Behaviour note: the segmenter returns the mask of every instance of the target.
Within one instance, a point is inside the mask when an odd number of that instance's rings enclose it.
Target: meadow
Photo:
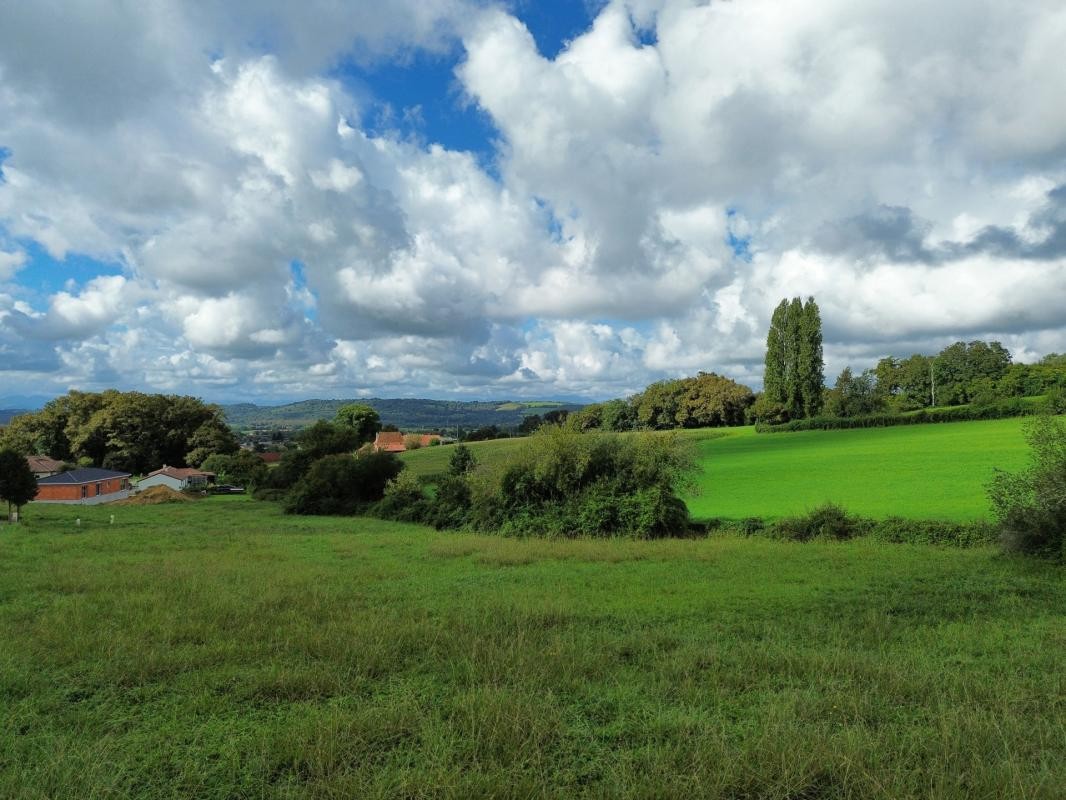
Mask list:
[[[892,515],[915,519],[973,520],[989,515],[985,488],[995,468],[1014,470],[1024,466],[1028,459],[1023,433],[1025,418],[885,428],[790,433],[756,434],[753,428],[711,429],[679,432],[694,441],[702,473],[697,477],[701,493],[686,499],[692,514],[696,519],[761,517],[767,519],[804,513],[825,502],[835,502],[855,514],[878,518]],[[408,468],[424,476],[446,471],[450,447],[416,450],[403,456]],[[504,460],[522,441],[513,439],[469,444],[479,459],[487,463]]]
[[[0,526],[0,797],[352,798],[356,797],[1059,798],[1066,781],[1066,678],[1060,666],[1066,642],[1066,578],[1061,568],[980,548],[965,550],[856,541],[802,544],[728,537],[647,542],[513,540],[452,533],[359,518],[284,517],[275,504],[219,497],[172,506],[71,508],[30,505],[21,526]]]

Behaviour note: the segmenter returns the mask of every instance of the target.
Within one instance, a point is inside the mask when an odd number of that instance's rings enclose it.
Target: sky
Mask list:
[[[1021,362],[1066,349],[1066,10],[1060,0],[794,0],[373,0],[203,0],[62,0],[6,4],[0,26],[0,404],[108,387],[191,394],[213,401],[283,402],[310,397],[557,398],[594,400],[629,395],[655,380],[713,370],[759,389],[769,315],[783,297],[815,296],[823,317],[827,379],[890,355],[933,352],[956,340],[999,339]]]

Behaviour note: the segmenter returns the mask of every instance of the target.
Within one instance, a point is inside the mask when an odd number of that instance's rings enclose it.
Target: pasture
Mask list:
[[[696,445],[702,473],[698,478],[701,493],[686,500],[695,519],[761,517],[769,519],[806,512],[827,501],[838,503],[853,513],[878,518],[892,515],[915,519],[973,520],[989,515],[985,487],[995,468],[1015,470],[1027,463],[1027,447],[1023,435],[1024,418],[851,430],[756,434],[753,428],[711,429],[679,432]],[[413,451],[402,456],[408,467],[423,476],[446,472],[450,446]],[[513,439],[468,444],[480,460],[489,463],[505,460],[523,440]]]
[[[990,549],[959,550],[857,541],[801,544],[727,537],[659,542],[504,540],[354,518],[284,518],[275,504],[219,497],[171,506],[82,508],[29,506],[23,526],[0,526],[0,797],[229,798],[361,797],[1058,798],[1066,780],[1066,684],[1060,661],[1066,644],[1066,578],[1059,567],[999,555]]]

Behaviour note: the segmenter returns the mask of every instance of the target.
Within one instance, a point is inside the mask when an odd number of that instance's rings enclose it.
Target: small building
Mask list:
[[[441,443],[442,437],[438,434],[408,434],[394,431],[377,433],[373,446],[374,450],[395,453],[404,452],[409,448],[408,441],[417,440],[417,444],[412,444],[411,447],[428,447],[435,443]]]
[[[394,431],[390,432],[378,432],[373,445],[374,450],[388,452],[404,452],[406,448],[404,441],[404,436],[403,432]]]
[[[37,502],[68,504],[96,504],[109,502],[127,498],[130,492],[129,473],[96,468],[81,468],[38,479]]]
[[[165,465],[161,468],[152,472],[136,483],[137,492],[155,486],[166,486],[176,491],[205,489],[216,478],[215,474],[191,468],[178,468]]]
[[[64,471],[64,463],[51,458],[47,456],[37,455],[31,455],[26,458],[31,470],[38,479],[51,476],[56,475]]]

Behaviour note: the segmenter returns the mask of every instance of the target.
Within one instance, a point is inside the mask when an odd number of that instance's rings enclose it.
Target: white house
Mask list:
[[[206,488],[215,478],[215,474],[190,468],[177,468],[164,465],[161,469],[151,472],[137,483],[137,490],[140,491],[155,486],[166,486],[176,491],[194,490]]]

